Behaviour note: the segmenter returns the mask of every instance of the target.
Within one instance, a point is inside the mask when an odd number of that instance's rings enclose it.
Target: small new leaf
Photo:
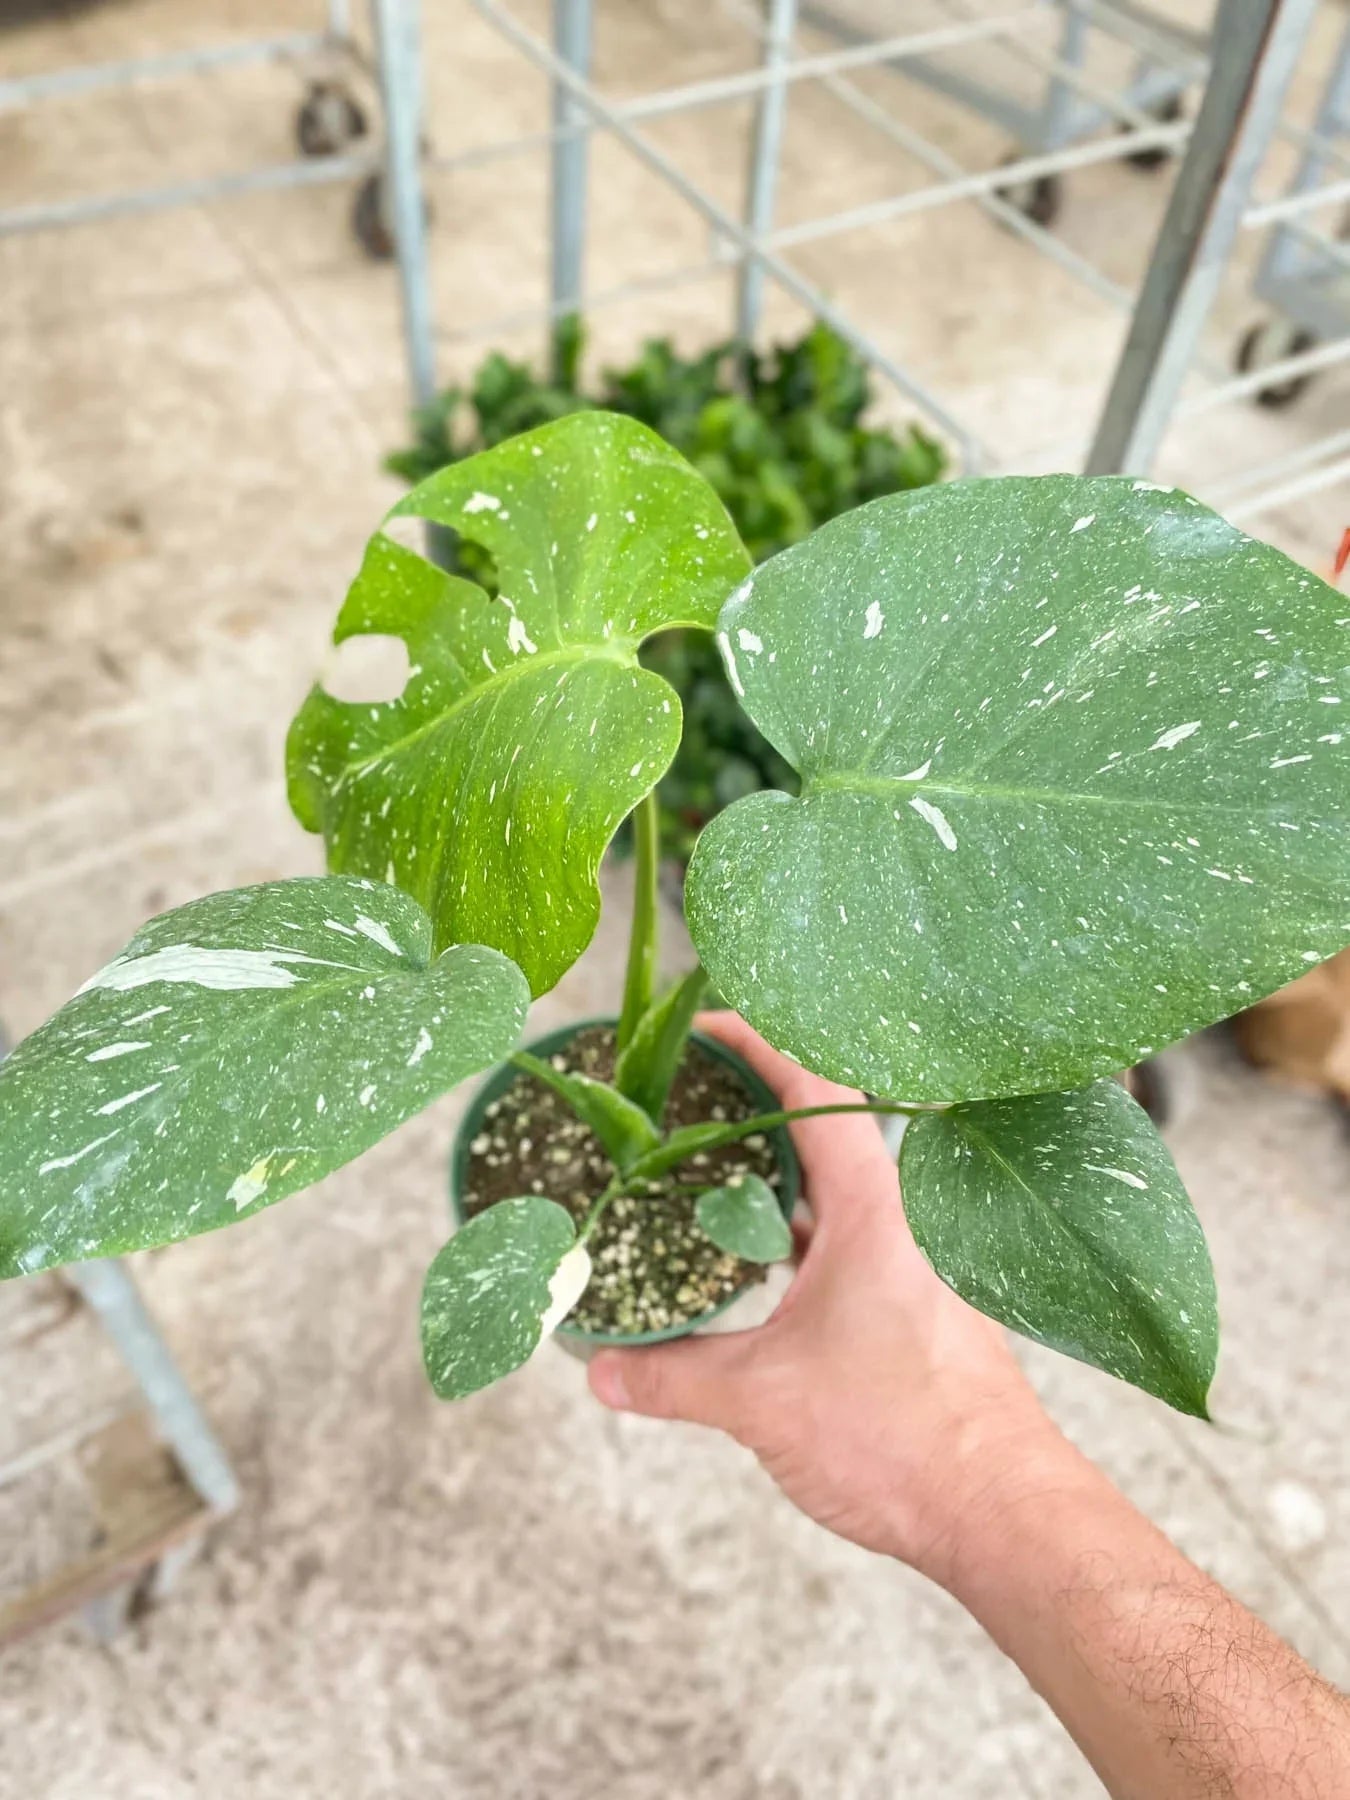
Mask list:
[[[660,1125],[671,1085],[684,1051],[694,1016],[706,991],[707,981],[702,969],[697,967],[669,989],[641,1016],[631,1039],[617,1058],[614,1082],[621,1093],[640,1107],[656,1125]]]
[[[425,1366],[435,1392],[443,1399],[459,1399],[487,1386],[524,1364],[580,1297],[591,1272],[588,1252],[577,1244],[574,1223],[564,1208],[540,1196],[502,1200],[468,1222],[439,1252],[429,1270],[422,1295],[421,1326]]]
[[[1020,1333],[1132,1383],[1186,1413],[1204,1417],[1217,1354],[1218,1328],[1214,1281],[1203,1233],[1168,1151],[1146,1115],[1115,1081],[1104,1081],[1082,1091],[960,1106],[912,1119],[903,1139],[900,1164],[905,1211],[918,1244],[941,1277],[969,1303]]]
[[[519,1037],[529,998],[524,976],[502,954],[480,946],[457,946],[432,959],[430,921],[413,899],[383,884],[336,877],[276,882],[206,897],[155,918],[59,1012],[0,1064],[0,1278],[169,1242],[231,1223],[309,1185],[360,1154],[453,1085],[506,1055]]]
[[[659,1133],[646,1113],[614,1088],[587,1076],[556,1070],[551,1064],[526,1052],[518,1052],[512,1061],[559,1094],[600,1141],[619,1173],[626,1173],[637,1160],[660,1142]]]
[[[695,1210],[699,1226],[718,1248],[741,1258],[758,1263],[771,1263],[791,1255],[792,1234],[773,1189],[760,1176],[748,1174],[699,1196]]]

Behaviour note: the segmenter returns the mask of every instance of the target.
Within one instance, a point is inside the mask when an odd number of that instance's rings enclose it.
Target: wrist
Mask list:
[[[1042,1426],[1005,1454],[1000,1473],[968,1496],[956,1528],[944,1586],[1000,1640],[997,1621],[1006,1611],[1018,1615],[1038,1613],[1048,1587],[1057,1591],[1101,1572],[1098,1565],[1124,1533],[1125,1525],[1117,1510],[1137,1518],[1132,1507],[1106,1477],[1046,1418]]]
[[[966,1414],[950,1434],[936,1485],[934,1511],[915,1554],[905,1559],[972,1610],[993,1573],[1006,1567],[1022,1535],[1051,1508],[1057,1510],[1077,1492],[1105,1479],[1065,1438],[1027,1388],[1024,1403],[1020,1395]]]

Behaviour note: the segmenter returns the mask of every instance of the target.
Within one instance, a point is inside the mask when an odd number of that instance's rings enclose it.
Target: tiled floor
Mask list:
[[[735,1448],[692,1431],[609,1418],[587,1401],[578,1365],[560,1355],[452,1412],[425,1392],[412,1323],[421,1272],[443,1229],[442,1181],[453,1100],[416,1122],[360,1165],[243,1229],[140,1259],[143,1284],[240,1468],[246,1504],[170,1603],[105,1650],[70,1626],[0,1661],[2,1800],[297,1800],[415,1795],[793,1800],[1066,1800],[1096,1791],[1089,1774],[1021,1680],[943,1597],[794,1518]],[[280,745],[362,543],[393,491],[377,464],[402,427],[403,393],[393,280],[354,250],[344,190],[309,190],[0,244],[0,1011],[13,1034],[32,1028],[152,912],[204,891],[319,866],[283,804]],[[1196,1101],[1172,1139],[1211,1236],[1224,1304],[1223,1430],[1195,1427],[1088,1371],[1038,1355],[1033,1365],[1056,1414],[1161,1523],[1336,1678],[1350,1673],[1347,1406],[1340,1323],[1350,1282],[1350,1161],[1341,1121],[1319,1102],[1265,1087],[1208,1044],[1195,1055]],[[800,265],[974,415],[1012,463],[1061,432],[1087,430],[1121,330],[1117,319],[968,208],[816,245]],[[15,202],[288,154],[296,74],[272,67],[0,117],[0,197]],[[494,165],[435,183],[435,261],[447,376],[470,367],[480,346],[455,337],[539,292],[545,182],[538,162]],[[107,0],[0,35],[5,73],[307,21],[300,0]],[[460,0],[426,0],[434,138],[445,149],[539,126],[546,96]],[[20,1349],[11,1342],[40,1290],[0,1289],[1,1455],[117,1394],[117,1366],[83,1319]],[[707,254],[706,234],[618,149],[596,152],[592,280],[603,285]],[[601,9],[600,67],[621,93],[729,67],[736,37],[717,6],[612,4]],[[911,171],[818,93],[793,104],[783,216],[808,217],[849,193],[885,192]],[[1108,167],[1075,178],[1062,230],[1123,280],[1137,270],[1161,196],[1157,182]],[[1203,491],[1235,453],[1299,442],[1343,414],[1346,387],[1326,382],[1291,415],[1225,414],[1173,443],[1167,470]],[[32,1573],[78,1537],[78,1485],[56,1477],[0,1490],[0,1575]],[[599,315],[596,353],[614,359],[660,328],[692,344],[725,327],[728,283],[721,278]],[[743,109],[655,134],[727,201],[738,191]],[[538,1010],[546,1022],[603,1006],[619,964],[619,903],[587,959]],[[1324,559],[1341,495],[1263,521],[1277,542]],[[912,105],[959,155],[988,160],[1002,148],[986,129],[918,95]],[[1215,352],[1253,311],[1237,289],[1222,301]]]

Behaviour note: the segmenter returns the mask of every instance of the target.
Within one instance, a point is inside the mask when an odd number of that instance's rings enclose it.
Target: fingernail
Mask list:
[[[614,1409],[629,1409],[631,1401],[620,1357],[613,1353],[600,1355],[592,1361],[589,1370],[591,1389],[602,1403]]]

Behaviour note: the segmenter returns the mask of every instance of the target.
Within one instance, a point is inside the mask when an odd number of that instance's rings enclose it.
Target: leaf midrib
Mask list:
[[[897,777],[869,777],[844,772],[818,774],[804,779],[800,799],[807,799],[815,793],[835,791],[853,792],[891,799],[898,794],[928,794],[959,799],[1019,801],[1038,804],[1094,806],[1109,809],[1183,810],[1222,814],[1233,814],[1249,819],[1278,804],[1274,802],[1241,803],[1217,801],[1203,797],[1179,799],[1086,793],[1074,790],[1019,787],[993,784],[963,784],[955,781],[907,780]]]
[[[515,660],[508,667],[490,674],[485,680],[473,682],[448,705],[400,737],[391,741],[369,756],[343,763],[342,772],[343,779],[356,778],[367,769],[377,766],[438,730],[458,713],[495,689],[504,689],[527,672],[549,667],[567,667],[590,661],[608,662],[627,668],[639,666],[633,646],[626,640],[611,640],[602,646],[592,643],[581,647],[538,652]],[[360,703],[354,703],[354,710],[362,710]]]
[[[1164,1336],[1139,1299],[1139,1285],[1134,1275],[1087,1235],[1072,1217],[1043,1198],[997,1148],[987,1135],[967,1120],[953,1116],[951,1122],[955,1130],[967,1137],[1027,1195],[1041,1214],[1047,1216],[1100,1266],[1122,1282],[1130,1297],[1129,1313],[1142,1325],[1142,1333],[1151,1343],[1165,1365],[1175,1361],[1175,1348]]]

